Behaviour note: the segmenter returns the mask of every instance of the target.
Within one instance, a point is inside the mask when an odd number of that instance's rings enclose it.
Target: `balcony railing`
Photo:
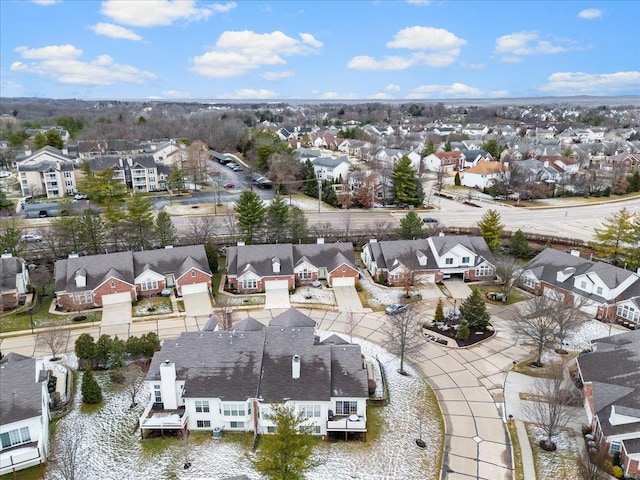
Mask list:
[[[336,416],[331,420],[327,420],[326,431],[366,431],[366,421],[364,417],[351,415],[352,416]]]
[[[184,407],[175,410],[157,409],[153,409],[154,404],[150,402],[139,419],[140,427],[142,430],[147,429],[181,429],[186,426],[188,418]]]

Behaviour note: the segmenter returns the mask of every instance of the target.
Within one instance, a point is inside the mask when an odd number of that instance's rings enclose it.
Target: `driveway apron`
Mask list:
[[[360,298],[354,286],[335,286],[333,289],[334,295],[340,312],[353,312],[351,313],[371,311],[368,309],[364,309],[360,300]]]

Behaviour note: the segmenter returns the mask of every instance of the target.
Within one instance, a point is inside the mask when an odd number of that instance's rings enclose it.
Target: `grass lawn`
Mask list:
[[[490,300],[486,297],[486,293],[498,291],[498,285],[493,285],[479,284],[477,285],[471,285],[471,288],[477,289],[482,295],[486,303],[496,305],[509,305],[523,301],[529,298],[529,296],[520,290],[516,288],[512,289],[508,296],[508,301],[506,302]]]
[[[102,315],[102,311],[98,311],[76,312],[62,315],[49,313],[49,308],[54,300],[50,297],[44,297],[41,301],[38,308],[31,313],[28,308],[22,307],[19,309],[3,314],[0,318],[0,333],[5,333],[23,330],[29,330],[31,327],[31,320],[33,320],[35,328],[51,326],[55,324],[70,325],[83,324],[100,321]],[[81,314],[87,318],[81,321],[74,321],[73,318]]]
[[[536,359],[535,355],[519,363],[514,366],[513,371],[534,377],[546,378],[550,378],[551,374],[549,367],[553,364],[550,362],[548,362],[541,367],[532,367],[531,365]],[[564,360],[567,361],[571,360],[577,356],[580,352],[572,352],[567,355],[563,356]]]
[[[523,468],[521,448],[520,443],[517,432],[515,422],[512,420],[508,420],[507,425],[511,441],[513,451],[514,471],[515,475],[514,480],[524,480],[524,472]]]
[[[155,297],[150,297],[139,300],[133,307],[133,316],[136,317],[161,314],[172,313],[171,297]]]
[[[539,443],[539,438],[535,434],[536,427],[530,424],[526,424],[531,446],[536,474],[536,479],[541,480],[567,480],[580,478],[577,466],[579,455],[577,444],[572,430],[568,429],[563,430],[557,437],[553,437],[558,449],[553,452],[547,452],[540,448]]]
[[[0,480],[41,480],[43,477],[44,467],[40,466],[35,466],[22,470],[16,471],[15,475],[10,473],[0,476]]]

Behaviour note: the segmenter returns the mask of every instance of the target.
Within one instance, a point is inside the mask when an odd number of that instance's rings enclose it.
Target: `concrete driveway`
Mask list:
[[[130,294],[128,292],[123,294],[113,294],[103,296],[102,326],[128,324],[132,322],[132,307]]]
[[[271,288],[266,290],[265,295],[265,309],[287,309],[291,307],[290,303],[289,292],[288,288]]]
[[[340,312],[367,312],[371,309],[364,309],[357,292],[354,286],[335,286],[333,288],[334,296]]]
[[[211,297],[208,291],[206,292],[200,292],[185,294],[182,296],[184,302],[185,310],[185,315],[193,317],[201,315],[210,315],[212,311]]]
[[[458,299],[466,299],[472,292],[469,286],[461,280],[447,280],[443,283],[453,298]]]
[[[433,283],[426,283],[419,286],[419,291],[423,300],[439,299],[444,296],[437,284]]]

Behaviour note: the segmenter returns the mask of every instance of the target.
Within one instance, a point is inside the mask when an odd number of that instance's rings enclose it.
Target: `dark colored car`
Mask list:
[[[437,223],[438,221],[438,220],[432,217],[424,217],[423,220],[424,223]]]

